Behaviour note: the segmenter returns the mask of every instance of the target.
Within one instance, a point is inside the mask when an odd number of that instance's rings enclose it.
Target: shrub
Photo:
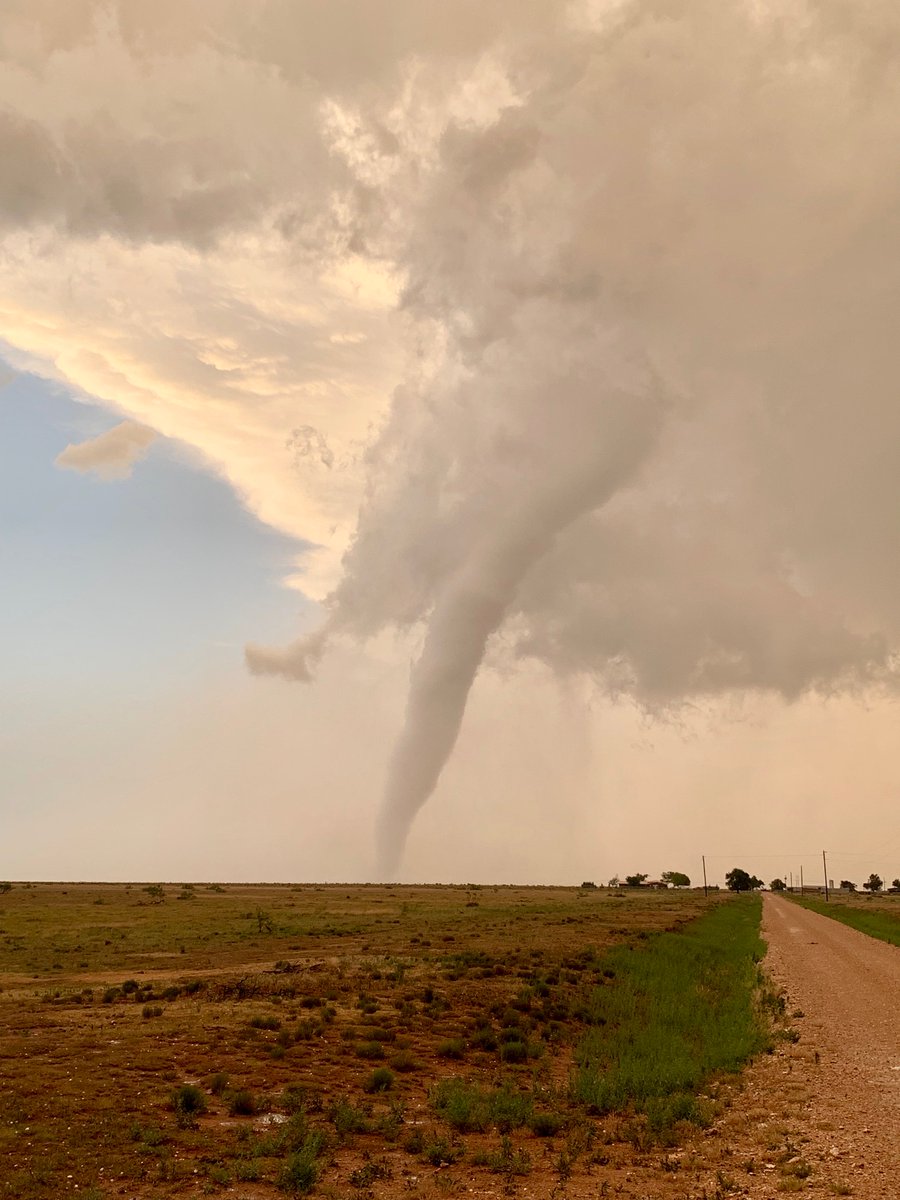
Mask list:
[[[250,1027],[256,1029],[272,1031],[276,1031],[281,1029],[281,1021],[277,1017],[271,1016],[258,1016],[251,1019],[249,1023]]]
[[[358,1057],[371,1060],[383,1059],[385,1055],[384,1049],[381,1043],[375,1040],[356,1044],[355,1052]]]
[[[500,1048],[500,1057],[503,1062],[515,1064],[525,1062],[528,1057],[528,1047],[524,1042],[518,1041],[510,1041],[503,1044]]]
[[[504,1174],[508,1177],[526,1175],[531,1171],[531,1158],[524,1149],[514,1150],[509,1138],[504,1136],[498,1150],[480,1153],[474,1160],[477,1165],[483,1165],[495,1172]]]
[[[459,1143],[443,1136],[433,1134],[423,1139],[421,1152],[427,1161],[437,1167],[451,1164],[459,1160],[464,1154],[464,1147]]]
[[[301,1084],[293,1084],[286,1086],[282,1094],[282,1104],[289,1113],[299,1113],[305,1110],[307,1099],[307,1089],[305,1085]]]
[[[158,1017],[162,1015],[163,1009],[161,1005],[151,1004],[145,1004],[142,1009],[142,1019],[148,1019]]]
[[[396,1039],[396,1034],[394,1030],[378,1027],[366,1028],[366,1032],[371,1040],[386,1043],[393,1043]]]
[[[230,1096],[229,1103],[229,1113],[233,1116],[254,1116],[258,1109],[256,1099],[250,1091],[245,1089],[239,1089]]]
[[[216,1096],[222,1095],[228,1087],[229,1078],[226,1072],[217,1072],[211,1078],[209,1082],[209,1089],[212,1094]]]
[[[394,1070],[402,1073],[414,1071],[418,1069],[419,1065],[414,1056],[410,1050],[400,1050],[390,1058],[390,1065]]]
[[[544,1110],[540,1110],[534,1113],[528,1123],[535,1135],[541,1137],[550,1137],[558,1133],[565,1124],[565,1117],[561,1114]]]
[[[490,1122],[490,1113],[485,1095],[481,1089],[462,1080],[454,1078],[440,1081],[434,1089],[431,1097],[433,1106],[450,1125],[461,1132],[480,1132],[485,1130]]]
[[[437,1055],[441,1057],[458,1060],[464,1057],[465,1051],[465,1041],[461,1038],[455,1038],[453,1039],[448,1039],[440,1043],[436,1049]]]
[[[476,1048],[487,1051],[495,1051],[498,1046],[498,1042],[497,1037],[493,1030],[490,1026],[484,1026],[475,1031],[471,1039],[471,1044]]]
[[[393,1072],[388,1067],[379,1067],[374,1069],[364,1086],[364,1090],[368,1093],[383,1092],[392,1088],[395,1080]]]
[[[183,1127],[191,1127],[196,1124],[196,1117],[207,1111],[207,1101],[205,1093],[199,1087],[189,1084],[184,1084],[173,1091],[171,1098],[172,1107],[175,1111],[178,1124]]]
[[[318,1171],[316,1160],[321,1147],[321,1140],[317,1134],[309,1134],[300,1148],[289,1156],[278,1178],[278,1186],[284,1191],[296,1194],[305,1194],[312,1189],[317,1179]]]
[[[370,1132],[371,1124],[363,1110],[351,1104],[348,1100],[341,1098],[331,1104],[328,1115],[337,1133],[342,1136],[352,1133]]]

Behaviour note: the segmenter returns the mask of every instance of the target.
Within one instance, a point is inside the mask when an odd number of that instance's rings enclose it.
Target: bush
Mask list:
[[[375,1040],[356,1044],[355,1052],[358,1057],[371,1060],[383,1059],[385,1055],[384,1049],[381,1043]]]
[[[495,1173],[505,1174],[509,1177],[527,1175],[531,1169],[531,1158],[524,1149],[514,1150],[509,1138],[504,1136],[498,1150],[483,1152],[478,1155],[474,1160],[476,1164],[486,1166]]]
[[[487,1051],[496,1051],[498,1044],[497,1036],[490,1026],[483,1026],[476,1030],[471,1039],[472,1045],[479,1049]]]
[[[434,1166],[438,1167],[451,1164],[459,1160],[464,1155],[464,1149],[462,1145],[443,1136],[437,1135],[432,1135],[423,1140],[421,1152],[427,1161]]]
[[[151,1004],[145,1004],[142,1009],[142,1019],[148,1019],[161,1016],[163,1012],[163,1008],[161,1005]]]
[[[209,1089],[212,1094],[216,1096],[222,1095],[228,1087],[229,1078],[226,1072],[217,1072],[211,1078],[209,1084]]]
[[[271,1016],[258,1016],[251,1019],[249,1023],[250,1027],[255,1029],[273,1031],[281,1030],[281,1021],[277,1017]]]
[[[565,1118],[562,1114],[541,1110],[533,1114],[528,1123],[535,1135],[541,1137],[550,1137],[558,1133],[565,1124]]]
[[[402,1073],[414,1071],[418,1069],[419,1065],[413,1054],[410,1050],[400,1050],[390,1058],[390,1065],[394,1070]]]
[[[345,1099],[340,1098],[331,1105],[328,1115],[337,1133],[342,1136],[353,1133],[359,1133],[370,1132],[371,1124],[364,1111],[353,1105]]]
[[[196,1117],[206,1112],[208,1107],[205,1093],[199,1087],[189,1084],[185,1084],[174,1090],[171,1097],[171,1104],[176,1114],[178,1124],[183,1127],[191,1127],[196,1124]]]
[[[256,1099],[250,1091],[245,1089],[240,1089],[231,1095],[229,1102],[229,1113],[233,1116],[251,1116],[255,1115],[258,1109]]]
[[[500,1048],[500,1055],[501,1061],[514,1064],[525,1062],[528,1057],[528,1047],[524,1042],[518,1041],[512,1041],[504,1043]]]
[[[278,1185],[282,1190],[296,1194],[304,1194],[310,1191],[315,1184],[318,1173],[316,1159],[321,1147],[321,1141],[317,1134],[309,1134],[300,1149],[291,1154],[287,1160],[278,1178]]]
[[[382,1092],[388,1090],[393,1087],[395,1079],[394,1073],[388,1067],[377,1067],[370,1075],[364,1086],[364,1090],[368,1093]]]
[[[462,1038],[446,1039],[439,1044],[436,1050],[437,1055],[441,1057],[457,1060],[462,1059],[465,1053],[465,1042]]]

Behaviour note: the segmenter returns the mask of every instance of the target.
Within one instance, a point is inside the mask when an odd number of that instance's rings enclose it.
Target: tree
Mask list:
[[[892,880],[890,891],[895,892],[900,892],[900,878],[896,878]]]
[[[856,885],[853,881],[847,880],[840,880],[840,890],[845,890],[851,892],[856,892]]]
[[[637,874],[627,875],[625,878],[626,885],[632,887],[640,887],[649,876],[645,873],[641,874]]]
[[[763,881],[739,868],[735,868],[726,874],[725,880],[728,888],[735,892],[741,892],[754,890],[763,886]]]
[[[786,890],[786,884],[784,880],[780,878],[776,878],[771,881],[769,886],[771,891],[776,892],[781,892]]]
[[[662,881],[669,883],[674,887],[689,887],[691,882],[689,877],[684,873],[677,871],[664,871],[661,876]]]
[[[879,891],[883,888],[883,881],[880,876],[875,873],[871,873],[867,881],[863,884],[863,888],[873,894]]]

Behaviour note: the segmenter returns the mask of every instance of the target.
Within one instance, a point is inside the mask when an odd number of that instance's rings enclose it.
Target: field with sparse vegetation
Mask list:
[[[529,1194],[601,1195],[637,1155],[659,1156],[716,1116],[721,1078],[767,1044],[768,1027],[759,980],[758,899],[639,889],[173,884],[16,884],[0,898],[0,1198],[20,1200],[76,1195],[84,1198],[229,1195],[430,1196],[474,1187],[482,1195],[514,1192],[527,1181]],[[660,1175],[660,1196],[684,1196],[674,1160]]]

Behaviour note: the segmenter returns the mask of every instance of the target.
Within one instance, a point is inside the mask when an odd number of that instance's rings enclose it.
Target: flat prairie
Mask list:
[[[623,946],[646,947],[654,934],[681,930],[720,902],[697,891],[469,886],[16,883],[0,899],[0,1197],[18,1200],[77,1195],[82,1198],[229,1195],[250,1199],[314,1192],[325,1197],[465,1194],[699,1196],[680,1137],[660,1143],[634,1111],[598,1112],[577,1099],[572,1083],[577,1050],[597,1017],[596,991],[615,982],[608,958]],[[654,1191],[640,1190],[632,1171],[650,1169]],[[716,1084],[705,1089],[712,1117],[721,1105]]]

